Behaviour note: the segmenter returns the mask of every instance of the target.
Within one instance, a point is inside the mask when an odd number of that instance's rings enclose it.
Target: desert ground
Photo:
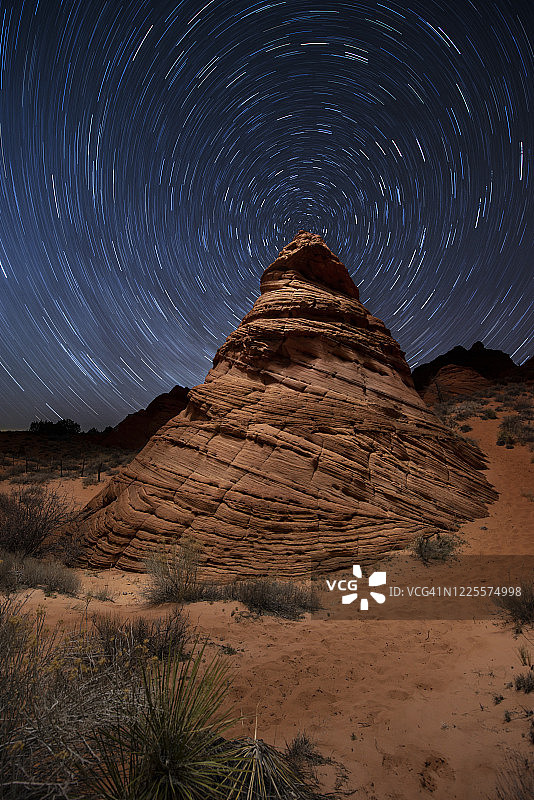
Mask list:
[[[530,738],[530,716],[534,707],[534,696],[516,691],[512,682],[522,668],[517,649],[522,645],[534,650],[534,631],[524,628],[520,634],[496,611],[492,618],[460,620],[428,620],[326,619],[307,614],[297,621],[250,613],[236,602],[200,602],[184,607],[191,626],[210,639],[210,649],[224,649],[233,671],[232,697],[238,711],[246,717],[241,727],[272,744],[283,745],[301,731],[309,735],[328,762],[317,767],[325,791],[337,791],[339,796],[375,800],[407,800],[430,797],[440,800],[476,800],[495,797],[496,782],[511,753],[533,761],[534,745]],[[476,555],[503,554],[534,554],[534,456],[528,444],[497,445],[501,421],[512,413],[518,395],[527,418],[533,390],[522,389],[517,396],[470,398],[441,410],[476,441],[488,458],[487,477],[499,493],[499,499],[489,507],[488,516],[463,525],[459,532],[465,553]],[[60,619],[73,626],[83,615],[106,612],[126,618],[163,616],[171,606],[150,606],[143,595],[148,576],[114,570],[78,570],[84,587],[77,597],[46,595],[40,589],[27,590],[27,608],[44,607],[50,626]],[[409,551],[393,553],[386,568],[415,584],[445,576],[458,578],[454,564],[425,565]],[[68,495],[72,508],[81,508],[101,487],[108,474],[102,474],[100,484],[75,475],[75,469],[66,477],[47,476],[51,485]],[[14,458],[5,458],[1,491],[12,492],[13,470]],[[118,464],[129,456],[125,454],[116,458]],[[8,434],[2,434],[6,453]]]

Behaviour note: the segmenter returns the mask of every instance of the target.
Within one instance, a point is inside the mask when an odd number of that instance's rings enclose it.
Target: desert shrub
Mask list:
[[[222,588],[227,599],[240,601],[250,610],[260,614],[267,613],[293,619],[300,617],[303,613],[317,611],[320,607],[318,596],[313,588],[305,584],[300,584],[289,581],[280,581],[269,577],[236,582]]]
[[[184,653],[186,645],[190,638],[187,621],[179,611],[175,610],[166,617],[150,620],[144,617],[138,617],[132,620],[125,620],[115,615],[95,614],[92,619],[92,623],[100,639],[102,649],[106,657],[111,657],[119,653],[135,654],[141,652],[145,655],[151,657],[163,658],[176,653]]]
[[[458,404],[455,411],[455,416],[457,421],[461,421],[477,415],[480,409],[478,403],[471,401],[465,401]]]
[[[518,691],[522,691],[526,693],[531,693],[534,689],[534,671],[529,671],[525,673],[521,673],[515,677],[515,689]]]
[[[518,397],[524,390],[522,385],[515,383],[509,383],[502,386],[502,394],[504,399],[512,399]]]
[[[460,426],[460,430],[463,434],[472,430],[472,426],[471,426],[467,424],[464,424]]]
[[[516,593],[498,596],[494,596],[494,601],[507,615],[512,622],[519,628],[523,625],[534,624],[534,584],[530,582],[525,582],[521,584],[521,592],[518,596]]]
[[[327,758],[318,752],[315,742],[304,732],[298,732],[290,743],[286,743],[285,754],[296,773],[302,778],[306,785],[312,787],[316,790],[319,788],[319,782],[317,777],[316,768],[320,765],[328,764],[336,766],[335,762],[331,758]],[[320,800],[320,796],[314,792],[312,796],[316,800]],[[344,767],[340,774],[338,770],[338,778],[343,779]],[[338,785],[341,786],[341,780]]]
[[[148,600],[155,604],[170,602],[181,603],[204,599],[203,594],[203,588],[198,579],[199,551],[194,542],[189,539],[183,539],[168,552],[157,552],[148,558],[145,565],[150,581],[145,590],[145,595]]]
[[[153,605],[170,602],[181,603],[209,600],[234,600],[242,602],[250,610],[256,613],[270,613],[289,618],[297,618],[307,611],[315,611],[320,607],[317,594],[311,587],[288,581],[279,581],[273,578],[263,578],[240,581],[231,584],[219,585],[199,580],[198,573],[199,550],[189,539],[174,547],[170,553],[157,553],[145,562],[150,581],[144,591],[145,596]]]
[[[532,401],[528,398],[520,398],[513,403],[513,409],[519,413],[523,413],[529,416],[533,413],[533,406]]]
[[[517,443],[524,444],[534,441],[534,428],[519,416],[507,416],[502,421],[499,427],[497,443],[499,445],[512,446]]]
[[[5,800],[37,800],[66,798],[70,800],[80,800],[85,796],[81,790],[78,774],[83,764],[94,757],[86,745],[87,736],[99,725],[113,722],[119,714],[126,716],[130,707],[136,703],[141,682],[125,672],[118,663],[102,662],[99,653],[92,648],[94,640],[86,629],[68,633],[58,627],[48,633],[43,613],[31,614],[24,610],[24,605],[10,597],[0,602],[0,767],[0,796]]]
[[[499,773],[496,790],[495,800],[530,800],[534,795],[534,763],[529,759],[521,756],[518,752],[507,757],[505,764]]]
[[[74,567],[77,563],[83,549],[82,538],[76,527],[69,526],[61,529],[59,533],[46,542],[45,548],[47,555],[54,558],[69,567]]]
[[[81,581],[75,572],[56,561],[48,559],[43,560],[30,557],[26,557],[22,562],[23,570],[21,578],[22,583],[27,586],[33,588],[42,588],[48,592],[57,592],[68,595],[77,595],[81,587]]]
[[[0,547],[11,552],[20,552],[26,555],[37,555],[43,551],[46,541],[68,520],[69,512],[66,500],[53,489],[40,485],[20,486],[11,493],[0,493]]]
[[[433,408],[434,413],[442,423],[452,430],[458,427],[455,415],[454,416],[455,408],[454,403],[445,401],[437,404]]]
[[[43,560],[4,551],[0,551],[0,591],[7,593],[27,588],[41,588],[46,592],[57,592],[68,595],[76,595],[80,591],[81,583],[76,573],[59,562],[49,559]]]
[[[425,563],[432,561],[444,561],[456,557],[458,549],[462,546],[462,541],[459,536],[452,534],[446,534],[435,533],[431,534],[423,534],[416,537],[413,541],[411,548],[413,554]]]
[[[485,409],[482,414],[482,418],[485,419],[496,419],[497,417],[495,410],[491,409]]]
[[[313,758],[315,753],[315,745],[311,738],[305,733],[299,731],[290,743],[286,745],[286,753],[291,760],[296,763]]]

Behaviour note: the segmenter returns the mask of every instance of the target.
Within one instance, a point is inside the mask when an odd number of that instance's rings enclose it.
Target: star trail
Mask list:
[[[300,228],[319,233],[347,266],[366,306],[389,326],[414,367],[459,344],[469,346],[476,340],[509,353],[519,364],[532,354],[533,272],[534,9],[530,0],[457,0],[413,2],[191,2],[70,0],[0,3],[0,427],[26,428],[34,418],[71,417],[86,427],[111,425],[178,383],[191,386],[203,381],[215,352],[257,298],[261,272]]]

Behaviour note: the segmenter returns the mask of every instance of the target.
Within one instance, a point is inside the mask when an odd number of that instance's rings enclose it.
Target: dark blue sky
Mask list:
[[[256,299],[261,272],[301,227],[319,233],[348,267],[368,308],[387,323],[414,367],[458,344],[471,345],[476,339],[509,352],[518,363],[532,354],[533,300],[533,250],[534,14],[532,1],[445,0],[441,2],[240,2],[123,2],[30,0],[0,3],[0,427],[26,427],[35,418],[73,417],[85,427],[113,424],[175,384],[202,383],[214,353]]]

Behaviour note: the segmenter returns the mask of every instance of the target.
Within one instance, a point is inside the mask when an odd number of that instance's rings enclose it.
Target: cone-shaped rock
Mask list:
[[[273,570],[280,575],[297,577],[308,572],[311,558],[326,570],[372,559],[407,543],[417,533],[457,529],[461,521],[485,515],[485,504],[496,496],[480,471],[485,465],[480,451],[443,426],[416,393],[404,355],[382,322],[367,312],[345,267],[317,235],[301,231],[262,275],[260,298],[219,350],[204,384],[191,389],[187,408],[160,429],[138,455],[83,511],[80,518],[85,540],[85,564],[142,570],[144,558],[157,547],[174,543],[186,534],[200,543],[206,573],[219,578],[260,575]]]

